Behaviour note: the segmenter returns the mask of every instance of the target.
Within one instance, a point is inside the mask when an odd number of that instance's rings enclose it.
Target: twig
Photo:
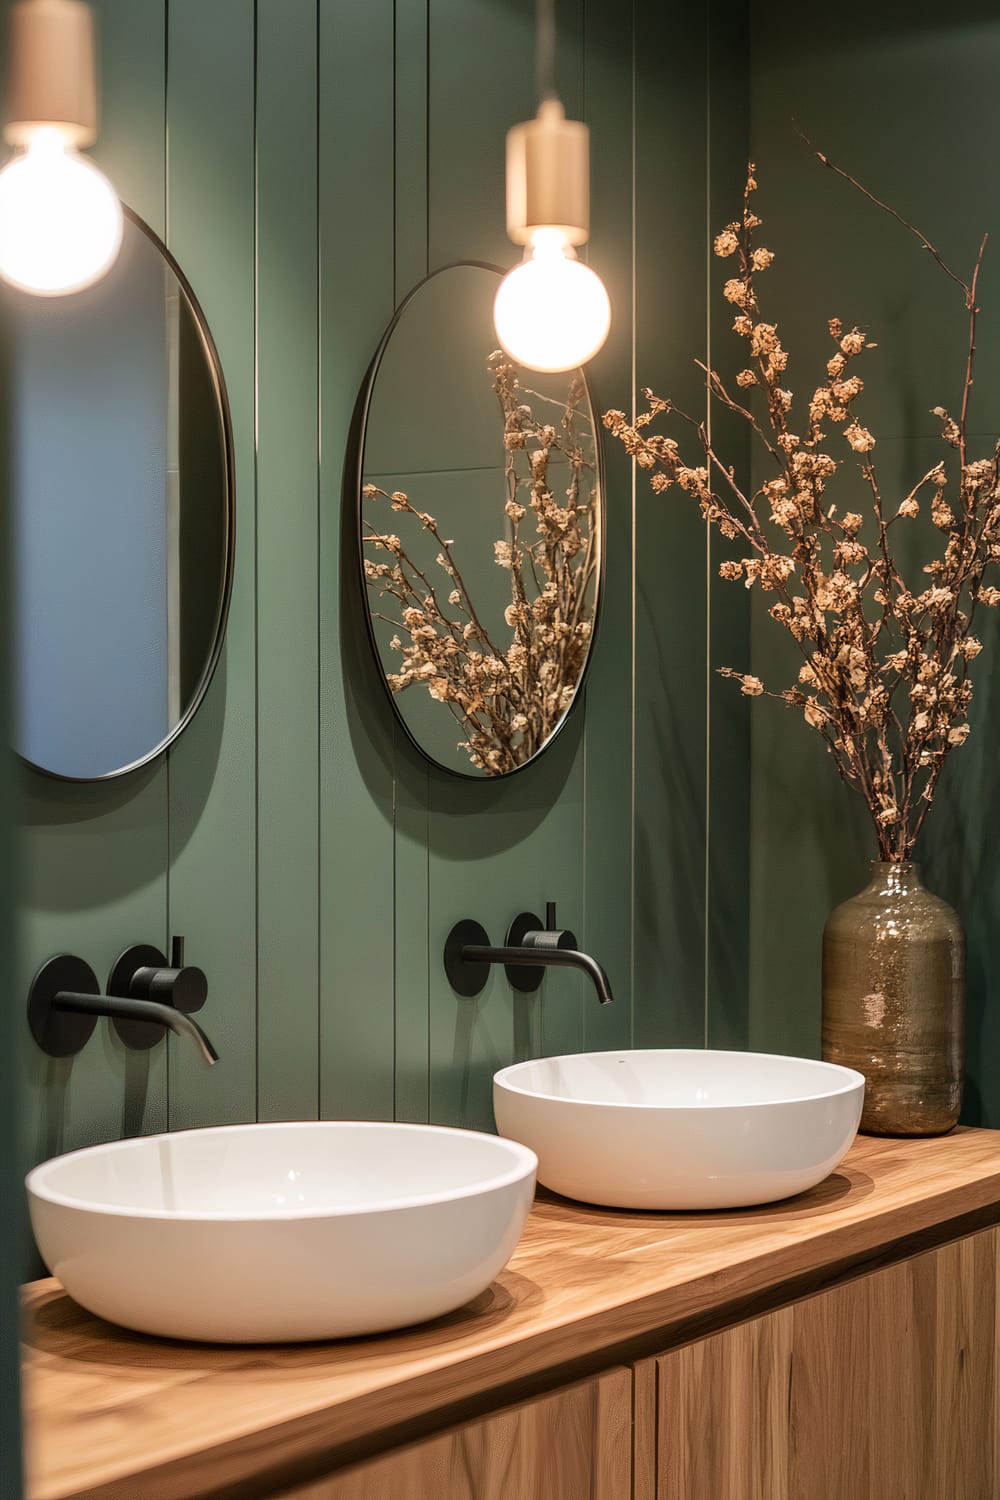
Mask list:
[[[949,278],[962,288],[965,294],[967,307],[971,306],[974,296],[972,288],[949,267],[935,247],[920,230],[896,210],[879,198],[850,174],[838,166],[824,153],[818,150],[794,118],[792,124],[799,136],[823,165],[853,186],[874,204],[889,215],[916,237]]]

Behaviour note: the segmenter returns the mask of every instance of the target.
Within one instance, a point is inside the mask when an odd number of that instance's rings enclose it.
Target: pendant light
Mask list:
[[[581,122],[568,120],[554,89],[555,23],[554,0],[537,0],[536,77],[539,105],[536,119],[516,125],[508,132],[506,151],[507,234],[514,243],[525,246],[525,259],[502,280],[494,302],[494,326],[503,349],[520,365],[547,373],[577,368],[596,354],[607,338],[611,317],[609,298],[600,277],[576,257],[576,251],[589,237],[589,128]]]
[[[97,137],[97,101],[92,14],[84,0],[18,0],[10,9],[8,94],[4,138],[16,148],[13,158],[0,172],[0,278],[35,295],[53,296],[76,292],[100,279],[112,266],[121,246],[123,227],[122,205],[108,179],[77,149],[92,144]]]

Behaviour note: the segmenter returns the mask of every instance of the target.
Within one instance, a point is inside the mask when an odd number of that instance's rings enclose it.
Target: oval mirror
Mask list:
[[[164,750],[191,718],[203,697],[220,651],[232,577],[234,524],[232,450],[228,406],[215,347],[191,289],[161,241],[128,210],[121,256],[104,280],[75,295],[45,298],[3,287],[7,403],[5,413],[12,520],[16,655],[15,748],[37,770],[70,781],[101,780],[135,769]]]
[[[560,730],[580,693],[594,635],[602,579],[603,495],[598,429],[583,371],[554,376],[520,370],[498,351],[491,311],[501,272],[481,264],[458,264],[436,273],[420,284],[398,311],[377,353],[365,393],[359,467],[359,540],[372,643],[391,702],[408,736],[426,757],[454,774],[477,778],[512,774],[533,760]]]

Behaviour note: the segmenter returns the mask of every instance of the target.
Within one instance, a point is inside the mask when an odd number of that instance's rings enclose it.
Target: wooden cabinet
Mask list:
[[[539,1398],[515,1405],[346,1469],[317,1482],[282,1493],[273,1500],[631,1500],[632,1372],[617,1367]]]
[[[719,1214],[627,1214],[540,1194],[511,1263],[483,1299],[435,1324],[342,1343],[252,1349],[173,1344],[126,1333],[88,1315],[50,1278],[24,1290],[24,1399],[28,1500],[476,1500],[1000,1500],[1000,1296],[1000,1189],[1000,1133],[960,1128],[945,1137],[911,1141],[860,1137],[835,1174],[807,1195],[757,1209]],[[433,1425],[460,1405],[477,1417],[449,1428]],[[680,1342],[693,1327],[722,1330],[695,1342]],[[828,1287],[791,1303],[796,1288]],[[401,1444],[400,1432],[430,1434]]]
[[[636,1365],[636,1500],[994,1500],[1000,1492],[997,1352],[999,1231],[990,1228]]]
[[[274,1500],[995,1500],[1000,1493],[1000,1376],[997,1367],[999,1230],[990,1228],[627,1368],[620,1367],[343,1470]]]

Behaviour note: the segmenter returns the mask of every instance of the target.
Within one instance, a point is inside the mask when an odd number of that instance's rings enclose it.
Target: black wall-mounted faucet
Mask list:
[[[105,995],[92,969],[81,958],[63,953],[47,961],[34,977],[28,996],[28,1024],[37,1043],[50,1057],[67,1057],[79,1052],[92,1035],[99,1016],[108,1016],[124,1044],[133,1049],[147,1049],[163,1038],[165,1028],[193,1039],[209,1065],[218,1061],[218,1053],[200,1026],[188,1013],[201,1008],[207,996],[207,981],[203,971],[183,964],[183,938],[173,939],[171,966],[161,951],[147,945],[135,945],[124,952],[113,966]]]
[[[546,909],[546,926],[534,913],[522,913],[511,922],[505,946],[491,946],[486,930],[477,922],[468,918],[456,923],[445,941],[444,967],[453,989],[461,996],[471,998],[479,994],[485,986],[491,965],[503,964],[509,981],[520,992],[532,992],[540,986],[545,967],[572,967],[589,975],[601,1004],[613,1002],[611,986],[604,968],[590,955],[578,949],[576,937],[571,931],[557,929],[555,903],[549,902]]]

